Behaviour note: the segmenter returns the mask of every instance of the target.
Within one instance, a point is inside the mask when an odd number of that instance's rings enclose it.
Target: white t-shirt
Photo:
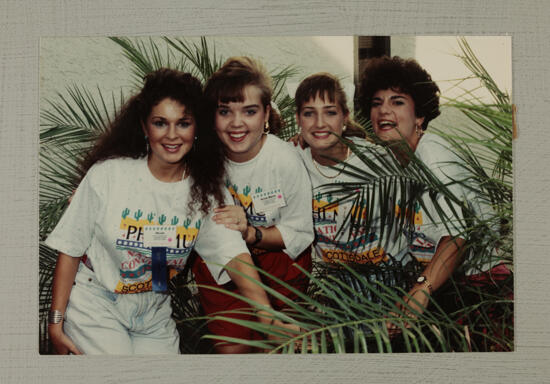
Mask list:
[[[362,263],[388,261],[387,254],[391,255],[402,263],[409,262],[411,253],[418,261],[428,263],[432,258],[443,236],[456,236],[463,232],[464,226],[461,208],[455,203],[447,202],[442,194],[437,194],[437,203],[449,219],[442,221],[430,196],[426,193],[422,198],[424,205],[416,203],[412,227],[404,229],[400,235],[395,236],[395,227],[390,228],[387,224],[382,234],[378,198],[378,185],[372,187],[359,178],[313,162],[310,147],[304,150],[296,149],[302,157],[310,176],[313,189],[313,216],[316,236],[315,249],[317,257],[326,262],[334,261]],[[461,161],[450,149],[450,144],[439,136],[427,133],[420,141],[415,152],[416,157],[421,160],[439,181],[448,186],[455,196],[467,202],[482,219],[491,209],[479,199],[472,191],[453,182],[467,178],[466,171],[458,165]],[[357,198],[362,192],[366,197],[368,192],[368,198],[372,200],[371,225],[367,234],[364,228],[351,230],[347,216],[350,211],[368,215]],[[376,163],[380,161],[371,154],[375,151],[378,156],[384,156],[386,151],[360,138],[350,138],[356,145],[370,148],[361,153]],[[370,173],[363,161],[353,154],[347,158],[345,169],[352,170],[353,166]],[[349,199],[340,200],[351,192],[338,192],[339,187],[333,184],[347,185],[349,189],[355,183],[359,183]],[[390,206],[394,206],[395,215],[399,215],[401,201],[390,201]],[[343,165],[335,165],[341,169]]]
[[[460,236],[465,227],[462,211],[459,205],[451,201],[447,201],[442,194],[438,194],[436,200],[441,210],[447,218],[442,218],[441,212],[437,211],[431,197],[427,193],[423,196],[424,208],[419,204],[415,207],[414,220],[414,228],[410,231],[405,231],[401,240],[408,245],[409,250],[419,261],[428,262],[432,259],[441,240],[445,236]],[[416,149],[415,154],[441,183],[445,184],[455,197],[468,204],[479,218],[484,219],[491,211],[491,207],[480,199],[474,191],[456,183],[458,181],[465,183],[468,177],[468,171],[458,164],[464,163],[451,149],[451,144],[441,137],[435,134],[425,133],[421,139]],[[475,272],[471,269],[468,274]],[[480,269],[487,269],[488,265]],[[397,211],[399,203],[396,207]]]
[[[377,190],[372,185],[364,184],[365,180],[345,172],[346,170],[353,171],[353,166],[364,170],[367,166],[356,156],[351,152],[346,161],[336,165],[342,172],[328,166],[324,166],[314,161],[309,147],[303,150],[296,147],[301,156],[308,171],[313,188],[312,213],[315,230],[315,254],[317,259],[326,262],[350,262],[362,264],[367,263],[377,263],[388,260],[383,244],[379,243],[381,228],[379,218],[379,207],[376,202],[371,213],[367,212],[365,199],[378,199]],[[370,225],[367,232],[365,226],[352,229],[350,223],[351,216],[364,218],[371,214]],[[352,137],[351,141],[360,146],[374,146],[364,139]],[[369,152],[365,150],[364,155],[369,156]],[[341,190],[345,186],[348,190]]]
[[[197,207],[191,216],[188,212],[188,202],[191,184],[189,178],[173,183],[160,182],[150,172],[145,159],[118,158],[104,161],[96,164],[89,170],[76,191],[70,204],[57,225],[45,242],[48,246],[70,256],[79,257],[86,253],[97,278],[107,290],[119,293],[137,293],[151,290],[151,248],[145,247],[143,241],[144,227],[154,225],[173,226],[176,236],[168,240],[175,245],[167,247],[167,264],[171,271],[183,268],[190,253],[194,247],[208,264],[211,273],[220,284],[228,282],[229,277],[222,267],[240,253],[249,253],[239,233],[216,224],[211,219],[211,215],[204,216]]]
[[[311,199],[311,187],[306,169],[290,143],[286,143],[275,136],[268,134],[266,139],[260,151],[253,159],[241,163],[228,161],[228,168],[226,185],[233,198],[235,204],[242,206],[251,225],[267,227],[275,226],[280,232],[285,245],[284,252],[294,259],[304,251],[313,241],[313,228],[310,205]]]

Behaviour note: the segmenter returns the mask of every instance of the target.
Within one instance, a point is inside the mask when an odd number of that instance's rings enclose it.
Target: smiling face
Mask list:
[[[343,127],[348,117],[336,101],[331,101],[326,91],[322,99],[318,93],[313,100],[313,98],[306,102],[301,106],[300,111],[296,116],[298,124],[301,128],[301,133],[303,138],[311,148],[313,154],[329,154],[341,143],[335,134],[342,137],[343,131]]]
[[[238,162],[244,162],[253,159],[259,152],[263,143],[262,139],[265,122],[268,121],[270,109],[269,105],[264,108],[261,101],[261,92],[259,88],[253,85],[247,85],[243,90],[243,102],[229,102],[227,103],[219,102],[215,114],[215,125],[218,136],[226,148],[229,159]]]
[[[379,90],[373,95],[371,107],[370,116],[374,131],[378,138],[384,141],[396,141],[405,140],[409,145],[412,150],[415,150],[420,138],[416,131],[416,125],[421,129],[421,125],[424,120],[423,117],[416,117],[414,102],[410,95],[391,89]]]
[[[142,127],[145,134],[148,138],[151,150],[149,156],[149,167],[153,173],[159,169],[176,168],[181,167],[181,161],[186,154],[191,150],[195,136],[196,124],[193,114],[189,111],[187,111],[185,106],[174,100],[166,97],[153,107],[147,119],[144,123]]]

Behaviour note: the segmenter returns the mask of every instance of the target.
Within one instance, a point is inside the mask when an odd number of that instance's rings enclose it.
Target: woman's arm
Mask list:
[[[242,237],[248,245],[253,245],[255,247],[268,250],[280,250],[286,248],[281,234],[279,230],[275,226],[267,227],[254,227],[248,224],[246,237]],[[256,234],[257,230],[261,232],[261,240],[257,242]]]
[[[56,310],[64,314],[66,309],[70,294],[75,278],[80,260],[80,257],[72,257],[63,253],[59,253],[55,269],[53,281],[51,311]],[[70,352],[76,354],[81,354],[74,344],[63,332],[63,320],[59,323],[55,324],[49,324],[48,330],[54,349],[57,354],[67,354]]]
[[[258,283],[261,281],[257,270],[252,267],[253,263],[250,254],[244,253],[232,259],[227,265],[228,269],[228,273],[232,280],[240,291],[241,295],[261,305],[272,308],[266,292]],[[292,324],[287,324],[273,319],[273,315],[266,311],[257,311],[258,321],[264,324],[274,325],[288,329],[296,334],[300,331],[299,326]],[[244,276],[251,277],[254,281],[250,280]]]
[[[211,218],[218,224],[224,224],[228,229],[236,230],[240,232],[247,245],[253,245],[255,247],[270,250],[280,250],[286,248],[280,231],[274,226],[268,227],[254,227],[248,223],[245,212],[241,206],[232,205],[214,209],[215,215]],[[256,228],[261,232],[261,240],[256,243]]]
[[[406,298],[403,299],[408,302],[409,306],[421,313],[422,313],[427,306],[429,301],[429,296],[444,284],[452,274],[459,263],[460,263],[464,248],[465,240],[461,238],[453,238],[450,236],[445,236],[440,241],[433,257],[423,272],[422,275],[431,286],[431,293],[427,283],[415,284],[408,293],[414,300]],[[415,299],[420,305],[420,306],[414,302]]]

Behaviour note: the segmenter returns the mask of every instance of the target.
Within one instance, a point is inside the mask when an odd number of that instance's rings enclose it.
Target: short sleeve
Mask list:
[[[195,250],[205,262],[211,274],[218,284],[224,284],[230,281],[229,275],[224,269],[225,265],[235,257],[244,253],[250,253],[242,237],[240,232],[231,230],[220,224],[215,223],[212,219],[212,213],[210,213],[204,221],[204,223],[200,230],[197,241],[195,245]]]
[[[311,213],[312,195],[312,191],[310,179],[306,169],[301,159],[294,149],[290,149],[287,158],[287,162],[280,167],[281,188],[283,189],[286,205],[280,209],[281,220],[276,226],[282,236],[285,246],[284,252],[288,254],[292,259],[296,259],[312,242],[314,238],[312,212]]]
[[[86,251],[90,245],[94,234],[94,228],[101,208],[100,197],[101,193],[100,189],[106,185],[107,181],[98,167],[93,166],[83,179],[74,194],[70,203],[54,229],[46,239],[45,244],[53,249],[73,257],[79,257],[86,253]]]
[[[432,193],[426,192],[422,197],[422,204],[415,216],[415,230],[412,237],[412,248],[420,253],[424,252],[432,258],[444,236],[459,237],[464,233],[465,225],[461,204],[460,204],[441,193]],[[430,171],[432,175],[450,191],[457,200],[464,201],[468,197],[460,183],[465,181],[466,175],[465,171],[460,165],[460,160],[449,148],[450,144],[443,139],[436,136],[427,134],[421,141],[415,154]]]

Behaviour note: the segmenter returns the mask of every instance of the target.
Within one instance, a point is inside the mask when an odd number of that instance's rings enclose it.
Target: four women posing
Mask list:
[[[148,75],[142,90],[124,105],[110,128],[81,166],[85,174],[66,212],[45,243],[60,252],[55,272],[49,331],[56,352],[96,354],[178,353],[178,338],[165,281],[184,267],[193,248],[199,255],[191,265],[199,288],[201,304],[207,315],[221,314],[234,319],[209,321],[209,331],[221,338],[215,349],[221,353],[252,352],[245,344],[223,342],[224,338],[258,339],[264,336],[236,323],[242,320],[255,320],[291,333],[300,330],[275,318],[271,309],[284,310],[287,305],[276,295],[267,295],[259,280],[292,301],[296,298],[285,284],[304,292],[309,281],[300,269],[311,271],[310,244],[314,241],[317,258],[325,262],[376,263],[388,257],[378,240],[381,228],[374,212],[370,228],[350,228],[349,215],[366,215],[358,201],[346,200],[324,188],[327,183],[359,182],[344,171],[344,160],[349,167],[365,167],[339,138],[356,130],[338,80],[328,73],[316,74],[302,81],[296,93],[296,115],[307,150],[298,151],[276,137],[282,121],[272,101],[271,79],[260,63],[244,56],[229,59],[206,83],[203,94],[199,81],[188,74],[163,68]],[[367,69],[361,90],[361,104],[373,122],[374,132],[382,141],[405,141],[445,183],[452,175],[437,163],[449,159],[440,138],[423,134],[430,120],[438,114],[437,87],[416,63],[395,58],[377,60]],[[405,233],[394,248],[408,247],[415,256],[421,253],[427,265],[410,294],[424,307],[428,296],[446,280],[459,261],[463,241],[444,224],[429,221],[423,215],[412,232]],[[256,309],[222,289],[258,303]],[[395,155],[405,167],[409,159],[396,149]],[[364,138],[350,137],[355,144],[370,145]],[[385,75],[375,72],[386,67],[391,68]]]

